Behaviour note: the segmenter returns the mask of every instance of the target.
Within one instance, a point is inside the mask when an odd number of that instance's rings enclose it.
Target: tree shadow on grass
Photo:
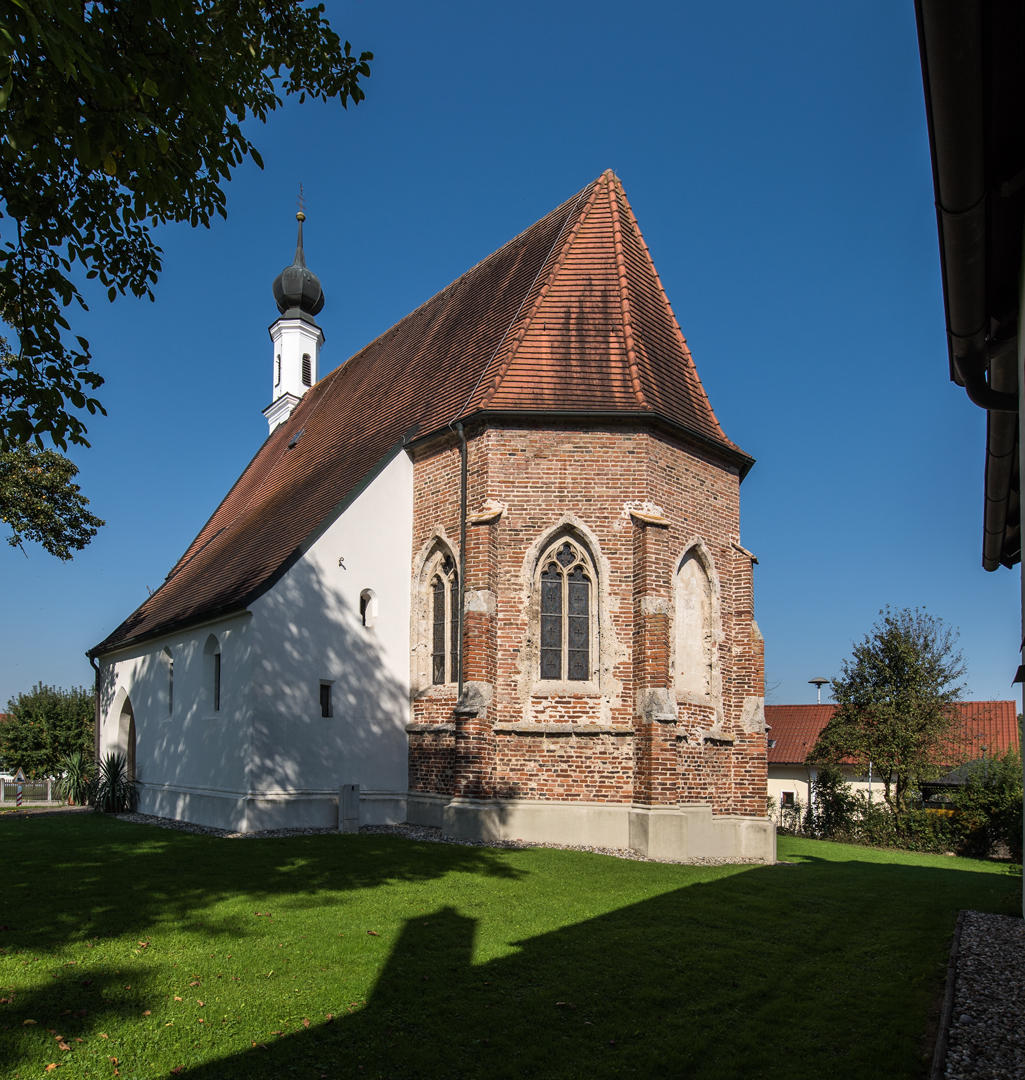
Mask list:
[[[797,1061],[803,1076],[909,1077],[921,1072],[920,1042],[930,997],[942,980],[950,931],[960,906],[1009,911],[1016,892],[1010,877],[937,867],[854,861],[839,862],[803,856],[799,864],[730,871],[566,926],[516,942],[513,950],[475,963],[482,927],[454,907],[403,920],[367,1001],[339,1002],[336,1015],[282,1021],[271,1031],[253,1031],[249,1050],[209,1060],[210,1051],[182,1053],[181,1066],[204,1055],[208,1060],[178,1073],[194,1080],[259,1080],[286,1077],[599,1077],[634,1070],[640,1075],[722,1077],[792,1076]],[[279,844],[263,894],[280,907],[339,902],[339,891],[434,879],[455,869],[483,875],[514,875],[500,851],[410,843],[383,837],[338,838],[339,844],[260,841],[187,843],[188,863],[180,875],[185,900],[166,897],[155,868],[173,856],[177,847],[147,835],[131,856],[150,879],[136,906],[122,902],[96,915],[108,934],[139,934],[181,919],[182,927],[218,938],[250,932],[237,926],[213,925],[196,912],[236,891],[254,891],[240,863],[256,844]],[[51,982],[20,996],[9,1019],[37,1016],[44,1040],[62,1012],[88,1003],[92,1014],[78,1022],[138,1023],[145,998],[136,983],[155,976],[124,963],[117,971],[91,964],[87,981],[70,966],[47,972]],[[106,872],[125,847],[113,839],[61,867],[62,877]],[[0,1060],[6,1074],[27,1058],[11,1039]],[[23,946],[38,949],[45,930],[18,936]],[[122,1063],[123,1077],[164,1075]],[[56,1033],[75,1036],[73,1011]],[[96,890],[86,881],[82,902]]]

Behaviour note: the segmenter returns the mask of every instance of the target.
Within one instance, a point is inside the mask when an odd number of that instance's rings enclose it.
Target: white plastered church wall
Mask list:
[[[248,828],[333,827],[337,824],[337,797],[340,784],[360,784],[363,823],[389,823],[405,821],[408,768],[406,726],[409,720],[410,557],[413,522],[413,467],[406,454],[398,452],[357,497],[322,529],[289,571],[251,606],[253,657],[253,725]],[[332,717],[322,717],[320,687],[330,683]],[[367,600],[367,624],[361,616],[361,596]]]
[[[248,611],[111,653],[100,660],[101,718],[99,745],[101,757],[112,751],[126,752],[126,727],[121,718],[130,707],[135,723],[135,766],[140,812],[236,830],[245,828],[251,719],[250,694],[252,655]],[[221,654],[220,709],[213,709],[212,665],[207,647],[213,637]],[[164,650],[173,657],[173,689]]]

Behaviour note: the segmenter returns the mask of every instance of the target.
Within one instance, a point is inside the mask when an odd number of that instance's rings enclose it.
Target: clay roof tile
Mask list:
[[[91,652],[96,654],[221,613],[243,609],[285,572],[324,520],[355,495],[413,428],[420,438],[481,411],[647,414],[715,451],[743,473],[753,462],[721,432],[619,181],[608,171],[397,323],[310,388],[286,422],[272,433],[158,590]],[[291,448],[288,443],[301,428],[304,437]]]

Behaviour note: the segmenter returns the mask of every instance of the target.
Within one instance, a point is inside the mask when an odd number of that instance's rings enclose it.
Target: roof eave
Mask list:
[[[557,420],[565,422],[580,420],[601,423],[637,423],[665,430],[723,458],[736,467],[741,483],[755,463],[755,459],[738,448],[729,446],[653,410],[496,409],[495,409],[482,409],[458,417],[464,425],[474,421],[486,424],[493,421],[526,420]],[[406,444],[407,449],[415,452],[432,441],[451,432],[451,425],[445,425],[417,435]]]

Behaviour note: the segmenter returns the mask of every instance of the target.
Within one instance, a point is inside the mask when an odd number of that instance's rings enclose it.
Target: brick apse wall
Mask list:
[[[627,425],[599,430],[488,427],[468,434],[468,509],[464,633],[464,677],[486,702],[478,716],[455,716],[456,686],[432,686],[426,676],[428,584],[418,570],[432,545],[447,542],[456,555],[459,537],[459,444],[452,440],[421,448],[415,457],[413,670],[422,676],[414,679],[409,766],[409,791],[450,795],[672,805],[707,801],[717,813],[765,816],[766,739],[756,702],[763,694],[763,644],[753,619],[752,556],[739,546],[739,478],[735,468],[669,435]],[[559,526],[588,547],[598,578],[597,678],[587,683],[547,685],[538,679],[539,598],[534,584],[538,561]],[[717,586],[713,600],[713,693],[703,700],[681,693],[674,681],[674,576],[688,547],[696,542]]]

